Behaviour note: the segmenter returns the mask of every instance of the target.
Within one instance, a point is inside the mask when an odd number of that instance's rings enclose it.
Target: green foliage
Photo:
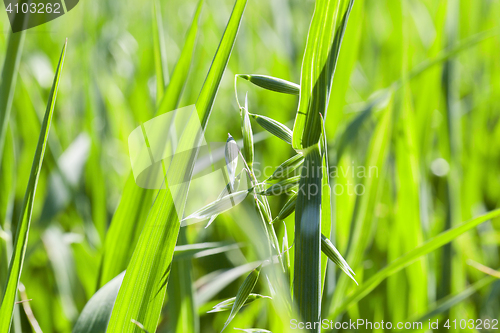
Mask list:
[[[498,281],[500,225],[498,176],[500,163],[499,70],[499,1],[318,0],[312,1],[177,0],[143,3],[104,0],[96,2],[81,1],[69,14],[22,33],[8,34],[9,23],[4,15],[4,37],[0,39],[3,66],[0,87],[0,332],[102,332],[213,333],[225,331],[292,333],[291,322],[327,318],[334,321],[402,322],[497,318],[500,305]],[[178,173],[164,160],[169,186],[158,191],[139,187],[130,168],[128,137],[133,129],[171,111],[173,126],[169,130],[168,149],[202,146],[174,159]],[[50,130],[43,113],[47,100],[56,100],[51,78],[59,76],[60,41],[70,37],[55,110],[50,110]],[[202,129],[181,125],[186,115],[183,107],[195,104]],[[182,177],[192,183],[174,185]],[[47,148],[40,154],[40,139]],[[321,172],[311,173],[314,164]]]

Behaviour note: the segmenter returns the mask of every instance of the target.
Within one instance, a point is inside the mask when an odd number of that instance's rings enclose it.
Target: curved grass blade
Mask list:
[[[342,270],[348,276],[357,284],[358,284],[353,276],[354,272],[342,256],[328,238],[322,234],[321,244],[321,248],[322,252]]]
[[[144,189],[137,186],[132,173],[128,178],[121,198],[112,220],[104,242],[103,257],[100,270],[99,286],[102,286],[126,269],[149,211],[151,207],[151,203],[155,192],[152,190]],[[188,72],[191,65],[196,38],[198,31],[198,23],[203,3],[203,0],[200,0],[179,59],[171,77],[170,82],[166,90],[156,114],[159,115],[172,110],[178,106],[183,89],[187,81]]]
[[[292,131],[286,126],[275,120],[271,118],[255,114],[248,114],[257,121],[257,123],[263,127],[266,130],[272,134],[286,142],[286,143],[291,144],[292,138]]]
[[[10,327],[17,289],[23,265],[27,244],[32,212],[38,179],[40,173],[49,133],[50,126],[55,106],[60,77],[64,63],[67,44],[67,40],[63,47],[54,79],[41,129],[37,147],[35,154],[28,184],[24,199],[15,239],[14,248],[10,263],[7,283],[4,290],[3,297],[0,307],[0,332],[8,332]]]
[[[113,307],[117,295],[124,276],[126,272],[122,272],[95,293],[85,306],[80,315],[73,329],[72,333],[101,333],[105,332]],[[203,243],[175,246],[173,261],[204,257],[220,253],[240,247],[239,244],[230,244],[219,242],[213,243]]]
[[[256,268],[249,274],[240,287],[234,301],[234,303],[231,309],[231,312],[221,332],[225,330],[225,329],[236,315],[237,313],[245,304],[251,292],[254,288],[258,280],[262,266],[260,265]]]
[[[124,278],[125,272],[122,272],[95,293],[85,306],[82,311],[73,329],[72,333],[102,333],[106,332],[107,325],[120,287]]]
[[[281,79],[269,76],[264,75],[248,74],[238,74],[237,76],[250,82],[262,88],[276,92],[295,95],[299,95],[300,91],[300,85]]]
[[[122,285],[118,294],[108,327],[108,332],[132,332],[137,328],[129,321],[133,319],[142,323],[147,330],[154,332],[157,327],[165,295],[174,249],[179,232],[180,225],[176,210],[182,215],[189,186],[189,182],[181,182],[182,179],[190,179],[193,170],[197,152],[193,147],[198,147],[206,128],[219,86],[234,44],[246,4],[246,0],[237,0],[216,54],[197,101],[196,106],[201,126],[201,130],[185,129],[178,146],[181,152],[185,149],[190,150],[191,154],[183,154],[172,162],[176,167],[172,176],[175,183],[181,185],[171,189],[167,186],[165,190],[160,190],[146,221],[128,268]],[[182,207],[174,207],[174,201],[180,203]]]
[[[417,260],[422,256],[427,254],[435,250],[452,241],[464,233],[489,220],[500,216],[500,209],[498,209],[463,223],[442,233],[392,262],[384,268],[378,272],[365,282],[352,294],[339,305],[335,309],[330,318],[335,318],[344,311],[351,305],[359,301],[377,287],[383,280],[411,264]]]
[[[199,286],[196,297],[196,303],[200,305],[204,304],[217,295],[221,291],[229,285],[234,281],[243,275],[248,273],[252,271],[258,263],[256,262],[252,262],[239,266],[226,270],[219,270],[208,274],[202,277],[194,283]]]

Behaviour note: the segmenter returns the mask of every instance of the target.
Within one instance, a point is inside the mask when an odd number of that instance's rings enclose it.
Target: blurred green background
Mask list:
[[[326,126],[330,147],[330,165],[340,167],[376,166],[378,171],[375,179],[340,173],[331,180],[346,190],[333,197],[334,224],[332,240],[354,270],[360,284],[388,263],[452,226],[500,206],[500,41],[499,34],[500,0],[356,0],[347,28],[333,84]],[[4,152],[15,152],[15,165],[2,165],[0,200],[1,238],[0,283],[4,285],[7,268],[8,230],[15,229],[54,72],[63,43],[68,37],[68,48],[45,160],[38,185],[22,279],[33,315],[44,332],[70,332],[82,308],[96,291],[104,237],[130,171],[127,137],[134,128],[153,117],[155,106],[155,81],[152,1],[82,1],[71,11],[55,21],[27,30]],[[500,318],[500,284],[496,282],[470,287],[486,275],[470,265],[471,260],[496,269],[500,266],[500,221],[490,221],[390,277],[346,313],[342,320],[361,318],[373,321],[413,321],[435,309],[438,301],[449,295],[468,295],[430,318]],[[228,133],[241,140],[240,116],[234,95],[234,74],[246,73],[265,74],[299,83],[301,63],[314,2],[297,0],[253,0],[248,3],[236,44],[220,87],[206,136],[207,141],[224,142]],[[188,243],[226,241],[248,244],[236,250],[192,260],[194,286],[200,309],[200,331],[219,332],[229,313],[206,314],[211,301],[234,297],[248,269],[238,270],[224,281],[219,274],[258,259],[259,242],[248,229],[256,217],[250,200],[233,211],[220,215],[208,230],[202,222],[186,228]],[[188,82],[179,106],[194,105],[231,11],[233,1],[207,0],[202,12],[199,35]],[[197,5],[196,1],[160,0],[169,70],[174,68]],[[292,127],[298,100],[295,96],[276,94],[239,81],[240,100],[247,91],[250,112],[269,116]],[[264,327],[276,333],[289,331],[288,323],[279,320],[270,300],[255,301],[236,316],[231,327]],[[294,154],[291,148],[276,137],[269,137],[255,144],[257,163],[276,166]],[[323,304],[325,314],[357,286],[343,277],[331,266],[326,287],[333,300]],[[374,131],[387,107],[392,109],[388,143],[377,152]],[[419,65],[446,55],[394,91],[389,107],[387,98],[369,105],[391,85],[414,74]],[[0,60],[3,64],[10,27],[6,13],[1,14]],[[358,224],[363,236],[358,252],[352,252],[352,233]],[[23,307],[18,304],[22,332],[33,332]],[[54,171],[56,164],[72,179],[72,189],[64,185]],[[158,332],[170,332],[171,317],[166,307]],[[286,201],[286,197],[270,199],[275,214]],[[348,194],[357,183],[363,184],[364,195]],[[293,215],[286,220],[289,239],[293,239]],[[257,288],[265,295],[267,282],[262,278]],[[254,122],[254,134],[263,130]],[[285,228],[277,226],[280,240]],[[177,288],[171,279],[168,289]]]

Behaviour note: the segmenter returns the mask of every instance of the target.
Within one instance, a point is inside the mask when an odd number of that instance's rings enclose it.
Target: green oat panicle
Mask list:
[[[291,144],[292,140],[292,136],[293,134],[291,130],[285,125],[271,118],[264,116],[250,113],[249,115],[256,120],[259,125],[272,134],[286,142],[286,143]]]
[[[281,79],[269,76],[264,75],[248,74],[240,74],[236,76],[246,80],[247,80],[256,85],[262,88],[276,92],[295,95],[299,95],[300,91],[300,85]]]

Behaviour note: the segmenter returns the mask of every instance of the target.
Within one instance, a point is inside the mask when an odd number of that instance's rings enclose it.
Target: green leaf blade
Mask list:
[[[17,290],[26,251],[32,211],[39,177],[47,143],[52,118],[55,106],[58,88],[66,52],[67,40],[63,47],[54,79],[41,129],[28,184],[24,199],[15,239],[14,248],[10,263],[7,283],[5,287],[2,301],[0,307],[0,331],[5,333],[9,331]]]
[[[167,185],[165,190],[160,190],[149,214],[129,265],[122,285],[118,294],[108,328],[107,332],[133,332],[137,328],[130,320],[140,322],[148,331],[155,332],[157,327],[168,281],[174,249],[179,232],[180,225],[177,210],[182,215],[190,182],[181,181],[191,177],[197,152],[193,147],[198,147],[206,128],[219,86],[233,47],[247,0],[237,0],[216,54],[196,104],[196,109],[201,125],[200,129],[186,128],[178,145],[179,151],[188,150],[191,154],[176,154],[171,164],[176,166],[170,170],[166,179],[180,185],[171,189]],[[180,207],[174,206],[174,202],[181,203]]]
[[[293,148],[299,150],[307,148],[317,143],[321,134],[321,124],[320,113],[326,117],[326,112],[329,99],[332,80],[339,54],[342,40],[354,0],[317,0],[309,30],[306,48],[302,65],[301,76],[299,105],[295,121],[293,133]]]
[[[99,286],[103,286],[121,272],[126,269],[138,240],[140,232],[142,229],[153,201],[154,191],[138,187],[131,172],[128,178],[121,198],[112,220],[104,242],[104,251],[101,267]],[[157,111],[157,115],[163,114],[176,108],[179,104],[183,89],[186,83],[198,32],[198,27],[201,10],[202,10],[203,0],[200,0],[190,28],[187,34],[186,41],[178,61]]]
[[[293,292],[294,301],[298,308],[301,318],[305,322],[318,322],[320,318],[321,276],[321,265],[320,261],[321,257],[321,217],[322,187],[321,158],[318,146],[314,146],[306,155],[301,177],[295,211],[295,254]]]

